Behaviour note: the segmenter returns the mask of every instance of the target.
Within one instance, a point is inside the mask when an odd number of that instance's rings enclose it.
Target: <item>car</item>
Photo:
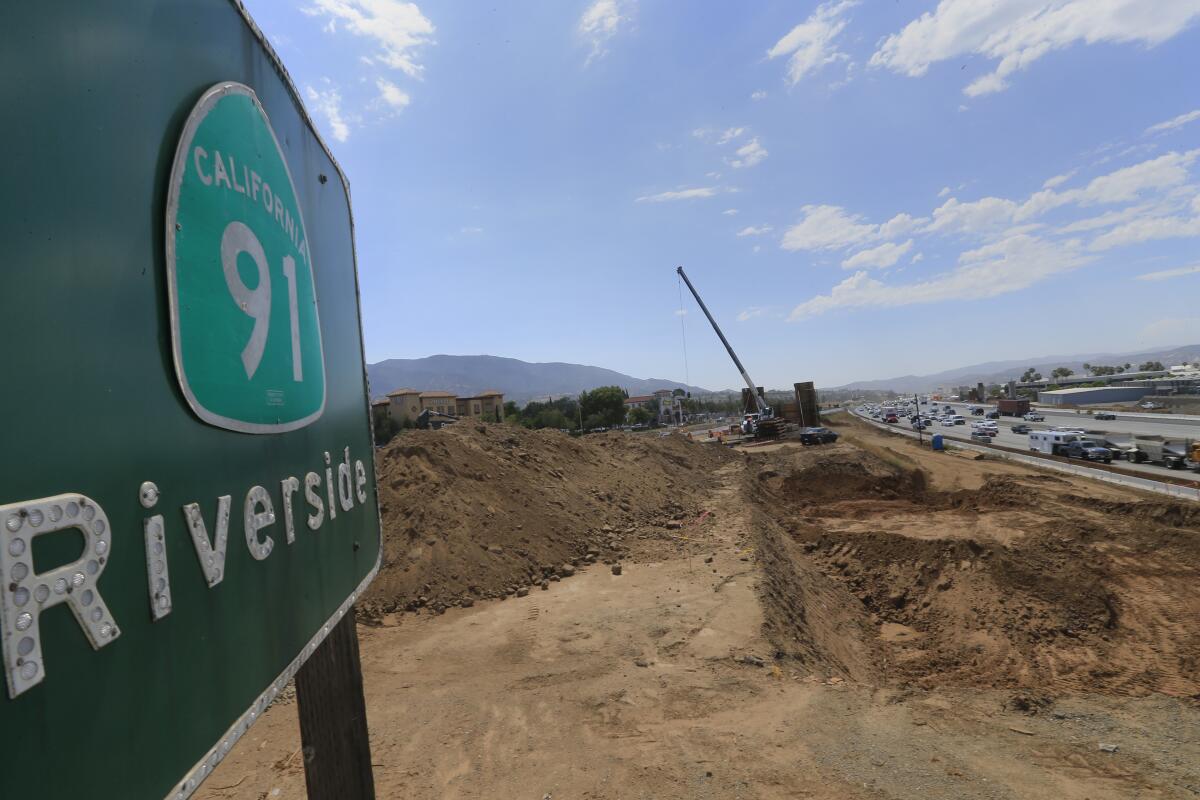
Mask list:
[[[941,422],[942,425],[948,427],[952,427],[957,423],[951,418],[947,417],[942,419]]]
[[[1029,434],[1032,430],[1031,426],[1021,423],[1023,424],[1015,424],[1010,427],[1011,431],[1016,434]]]
[[[1112,462],[1112,451],[1099,445],[1095,441],[1084,439],[1076,439],[1066,445],[1062,452],[1067,458],[1080,458],[1091,461],[1100,461],[1107,464]]]
[[[987,443],[991,443],[991,436],[985,431],[977,430],[970,433],[970,440],[978,442]]]
[[[1105,420],[1107,421],[1116,420],[1117,418],[1116,414],[1109,412],[1101,412],[1095,414],[1093,418],[1096,420]]]
[[[893,424],[898,423],[898,419],[897,415],[893,413],[889,413],[884,419],[884,422]]]
[[[1023,419],[1029,422],[1033,422],[1035,421],[1040,422],[1045,420],[1045,417],[1041,413],[1031,411],[1023,415]]]
[[[830,429],[823,427],[810,427],[802,430],[799,436],[801,443],[805,445],[815,445],[829,443],[835,443],[838,438],[838,434]]]
[[[953,415],[951,418],[953,424],[958,425],[965,425],[966,423],[965,417],[958,415]]]
[[[1139,407],[1148,410],[1160,408],[1160,406],[1152,401],[1147,401],[1140,404]]]
[[[984,409],[980,408],[971,408],[971,414],[977,416],[982,416],[984,413]]]

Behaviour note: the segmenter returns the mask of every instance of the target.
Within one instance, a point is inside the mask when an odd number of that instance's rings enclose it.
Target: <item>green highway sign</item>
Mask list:
[[[321,416],[325,395],[323,356],[311,257],[301,211],[286,160],[266,115],[252,88],[233,82],[217,84],[202,96],[188,118],[176,152],[167,207],[166,245],[175,367],[184,394],[196,414],[211,424],[245,432],[270,433],[300,428]]]
[[[15,4],[4,13],[2,54],[12,107],[21,109],[21,121],[0,131],[6,159],[0,232],[7,254],[0,276],[0,443],[0,669],[0,798],[185,798],[191,795],[332,630],[378,570],[381,547],[349,192],[344,176],[316,131],[282,65],[237,0],[79,0],[62,4]]]

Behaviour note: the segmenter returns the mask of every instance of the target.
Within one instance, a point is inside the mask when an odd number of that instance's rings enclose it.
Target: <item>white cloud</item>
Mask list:
[[[928,217],[915,218],[906,213],[899,213],[879,227],[878,238],[888,240],[900,237],[914,231],[929,222]]]
[[[842,207],[826,205],[807,205],[802,208],[803,218],[785,232],[782,247],[787,250],[839,249],[874,241],[895,239],[914,231],[929,223],[929,218],[916,218],[906,213],[899,213],[883,224],[877,225],[864,221],[860,216],[847,213]]]
[[[908,252],[913,247],[913,240],[910,239],[901,244],[888,242],[874,248],[863,250],[842,261],[841,265],[843,269],[884,268],[894,266],[900,258]]]
[[[724,215],[729,216],[734,216],[738,214],[739,210],[735,208],[730,208],[720,212]]]
[[[374,59],[392,69],[397,69],[414,78],[420,77],[424,67],[415,61],[416,51],[421,47],[431,43],[435,29],[431,21],[423,15],[417,5],[396,0],[313,0],[312,5],[304,9],[304,13],[314,16],[329,16],[329,21],[325,28],[330,33],[336,33],[336,22],[341,21],[345,29],[353,34],[373,39],[381,50]]]
[[[1144,344],[1152,344],[1175,345],[1181,342],[1192,341],[1200,334],[1200,318],[1165,318],[1157,319],[1149,323],[1142,329],[1140,337]]]
[[[767,53],[771,59],[790,54],[787,72],[788,82],[794,85],[811,73],[834,61],[849,58],[838,49],[835,40],[848,23],[842,14],[855,4],[855,0],[843,0],[839,2],[830,2],[819,6],[805,22],[797,25],[777,42]]]
[[[911,264],[915,264],[920,262],[924,260],[924,254],[921,252],[919,252],[914,255],[910,261]]]
[[[396,112],[402,110],[410,104],[410,96],[396,85],[380,77],[376,82],[377,87],[380,93],[380,99],[388,106]]]
[[[687,315],[688,313],[687,309],[682,309],[682,308],[674,311],[673,313],[675,316],[682,317]]]
[[[1200,273],[1200,264],[1189,266],[1140,274],[1136,276],[1136,280],[1149,281],[1158,281]]]
[[[929,232],[976,234],[996,230],[1009,224],[1013,219],[1018,207],[1016,203],[1010,200],[994,197],[985,197],[979,200],[963,203],[952,197],[941,206],[933,211],[933,221],[924,229]]]
[[[877,226],[862,222],[860,216],[847,214],[842,207],[827,205],[807,205],[802,208],[803,219],[785,231],[781,246],[787,251],[843,248],[869,240],[877,233]]]
[[[828,295],[819,295],[795,307],[788,318],[793,321],[819,315],[838,308],[891,307],[956,300],[971,300],[992,297],[1026,288],[1056,274],[1075,269],[1091,260],[1081,253],[1079,241],[1051,242],[1025,234],[1007,238],[961,254],[958,268],[916,283],[889,285],[871,277],[867,271],[858,271],[834,287]]]
[[[1093,179],[1083,188],[1057,192],[1051,188],[1034,193],[1021,207],[1016,215],[1015,219],[1026,219],[1070,203],[1081,205],[1114,204],[1134,201],[1144,192],[1161,191],[1184,184],[1188,178],[1188,168],[1200,154],[1200,149],[1181,153],[1175,152],[1119,169]]]
[[[935,10],[924,14],[884,40],[870,60],[870,64],[912,77],[924,75],[933,63],[961,58],[974,54],[998,62],[994,71],[970,83],[963,92],[974,97],[1005,89],[1012,74],[1025,69],[1047,53],[1079,43],[1138,43],[1151,47],[1174,37],[1200,16],[1200,5],[1193,0],[1156,0],[1151,8],[1144,0],[941,0]]]
[[[324,117],[329,125],[331,133],[334,139],[340,142],[345,142],[349,138],[350,128],[343,115],[341,107],[341,96],[339,90],[332,86],[322,91],[318,91],[311,86],[306,86],[306,95],[315,112]]]
[[[768,92],[765,90],[757,90],[751,93],[750,98],[755,101],[763,100],[768,96]]]
[[[706,198],[712,197],[717,194],[717,189],[713,187],[696,187],[677,190],[667,191],[651,195],[647,195],[636,198],[636,202],[660,202]]]
[[[729,165],[735,168],[751,167],[757,165],[767,158],[768,152],[765,148],[761,146],[757,138],[753,138],[735,151],[736,158],[728,160]]]
[[[766,234],[773,230],[772,226],[768,225],[762,225],[760,226],[748,226],[739,231],[736,236],[740,237],[753,236],[758,236]]]
[[[1056,232],[1060,234],[1065,234],[1092,231],[1110,227],[1142,217],[1153,214],[1152,206],[1144,204],[1104,213],[1093,217],[1088,217],[1057,227]]]
[[[767,307],[752,306],[739,312],[737,316],[737,321],[744,322],[767,313]]]
[[[717,145],[723,145],[741,136],[746,131],[746,127],[731,127],[722,132],[717,141]]]
[[[474,226],[465,226],[460,229],[460,233],[466,235],[479,235],[483,234],[484,230],[482,227]]]
[[[1146,129],[1145,133],[1148,134],[1160,133],[1170,131],[1181,127],[1200,118],[1200,108],[1177,116],[1169,120],[1153,125]]]
[[[1072,170],[1069,172],[1054,176],[1046,180],[1043,184],[1043,189],[1053,189],[1069,180],[1076,172],[1078,170]]]
[[[1120,225],[1093,240],[1089,248],[1095,251],[1101,251],[1115,247],[1155,240],[1171,238],[1183,238],[1200,236],[1200,216],[1190,219],[1171,216],[1139,219]]]
[[[937,197],[940,198],[944,197],[950,194],[952,190],[949,186],[945,186],[937,193]]]
[[[633,3],[617,0],[595,0],[584,12],[579,21],[577,30],[580,35],[592,45],[586,63],[590,64],[594,59],[602,57],[607,53],[608,42],[619,32],[622,26],[630,21],[629,12]]]

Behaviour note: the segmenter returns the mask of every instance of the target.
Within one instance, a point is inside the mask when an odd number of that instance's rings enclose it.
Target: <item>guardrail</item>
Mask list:
[[[999,457],[1029,465],[1084,477],[1126,487],[1130,487],[1165,495],[1174,498],[1200,502],[1200,490],[1181,485],[1076,465],[990,446],[977,444],[955,438],[951,439],[944,435],[944,439],[955,447]],[[853,417],[885,431],[918,439],[917,432],[878,422],[846,409]]]

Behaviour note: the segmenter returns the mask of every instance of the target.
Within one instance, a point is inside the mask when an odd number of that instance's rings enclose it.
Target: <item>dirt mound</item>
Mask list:
[[[739,457],[720,445],[687,441],[683,438],[612,433],[575,438],[553,431],[531,431],[506,425],[457,425],[437,431],[405,431],[375,455],[384,528],[383,566],[359,606],[366,618],[396,610],[427,607],[435,611],[485,598],[503,597],[570,572],[564,565],[578,566],[594,560],[610,561],[636,554],[642,539],[670,538],[683,521],[700,515],[700,501],[712,486],[716,468]]]
[[[985,475],[980,488],[937,491],[926,487],[913,468],[848,450],[781,455],[759,469],[756,479],[746,481],[747,500],[761,508],[760,555],[767,577],[763,595],[769,636],[783,654],[849,677],[873,676],[884,682],[928,687],[949,685],[1054,691],[1083,690],[1125,695],[1153,692],[1200,698],[1200,631],[1183,620],[1200,618],[1200,514],[1190,507],[1155,502],[1127,503],[1082,499],[1035,476]],[[897,535],[888,528],[912,521],[915,509],[922,509],[923,536]],[[1029,527],[1016,537],[989,536],[998,518]],[[938,534],[939,530],[970,531],[975,520],[977,536]],[[853,511],[853,530],[844,520]]]

